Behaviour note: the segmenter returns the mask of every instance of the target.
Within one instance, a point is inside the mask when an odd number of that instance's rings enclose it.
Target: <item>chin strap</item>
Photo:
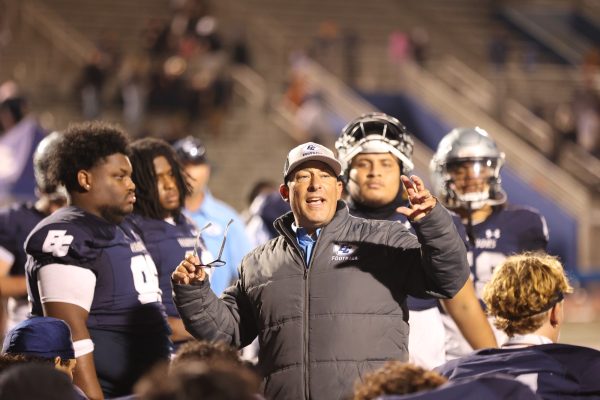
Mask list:
[[[472,202],[466,202],[467,206],[467,223],[466,230],[467,238],[470,244],[473,248],[474,250],[475,246],[475,239],[473,229],[473,221],[472,212],[473,214]]]

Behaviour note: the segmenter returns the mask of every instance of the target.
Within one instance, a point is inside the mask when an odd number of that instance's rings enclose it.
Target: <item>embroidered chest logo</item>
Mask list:
[[[337,261],[353,261],[358,260],[358,256],[354,255],[359,246],[349,244],[341,243],[337,243],[339,244],[334,244],[333,249],[333,253],[332,260]]]
[[[476,238],[476,248],[492,249],[496,248],[497,244],[497,240],[499,240],[501,236],[501,230],[497,228],[495,229],[486,229],[485,234],[485,238]]]
[[[183,248],[190,248],[190,249],[194,247],[195,237],[190,237],[192,238],[178,238],[177,241],[179,245]]]
[[[141,241],[138,241],[130,243],[130,248],[133,253],[143,252],[146,251],[146,248],[143,242]]]

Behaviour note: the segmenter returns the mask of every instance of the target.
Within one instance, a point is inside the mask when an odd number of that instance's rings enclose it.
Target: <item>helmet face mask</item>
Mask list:
[[[434,192],[447,207],[478,210],[486,205],[498,205],[506,202],[506,195],[501,186],[500,171],[504,162],[504,154],[498,150],[495,143],[484,130],[477,128],[457,128],[446,135],[440,143],[430,165]]]
[[[397,119],[382,113],[371,113],[362,116],[352,121],[344,127],[340,136],[335,144],[338,154],[338,158],[342,165],[343,176],[347,177],[352,160],[355,156],[361,153],[390,153],[401,162],[401,174],[408,174],[414,167],[412,160],[413,142],[409,132]]]
[[[461,204],[466,204],[471,203],[471,208],[477,209],[482,207],[486,201],[491,200],[490,195],[490,189],[499,172],[498,163],[496,159],[485,158],[481,159],[467,159],[449,162],[442,165],[442,171],[447,192],[451,190],[455,197],[454,199]]]

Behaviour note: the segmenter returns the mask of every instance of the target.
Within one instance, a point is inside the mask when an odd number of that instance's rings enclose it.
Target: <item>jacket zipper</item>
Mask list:
[[[323,234],[323,228],[318,236],[316,240],[311,254],[311,258],[307,268],[305,263],[304,279],[305,287],[305,296],[304,319],[304,363],[305,385],[305,399],[310,400],[310,384],[309,361],[309,302],[310,286],[308,277],[312,269],[313,261],[316,257],[318,244],[320,239]]]
[[[310,268],[310,259],[307,267],[305,262],[304,281],[304,286],[305,292],[303,316],[304,334],[304,372],[305,394],[305,399],[309,399],[310,388],[309,381],[309,342],[309,320],[308,316],[309,302],[309,294],[308,275]]]
[[[307,265],[302,251],[297,242],[295,235],[291,235],[286,229],[282,229],[282,233],[289,239],[294,247],[298,252],[303,264],[304,268],[303,278],[304,282],[304,304],[303,317],[304,333],[303,337],[304,345],[303,356],[304,360],[303,365],[305,399],[310,400],[310,395],[309,352],[309,316],[309,284],[308,275],[312,267],[313,261],[316,257],[316,252],[319,241],[323,233],[324,227],[315,242],[308,266]]]

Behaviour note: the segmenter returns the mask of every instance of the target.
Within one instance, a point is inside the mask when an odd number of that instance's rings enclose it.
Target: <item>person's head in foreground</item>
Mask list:
[[[73,400],[81,398],[76,394],[73,384],[65,374],[47,365],[35,363],[26,363],[26,364],[15,366],[4,372],[0,375],[0,400],[15,400],[19,399],[36,400]]]
[[[30,361],[46,361],[52,364],[59,370],[65,373],[72,379],[76,362],[70,327],[62,320],[50,317],[33,317],[22,322],[17,325],[8,332],[5,338],[2,349],[2,354],[20,355],[24,356]]]
[[[296,147],[289,152],[284,167],[284,182],[280,187],[280,193],[283,199],[290,204],[295,220],[296,225],[305,229],[308,234],[313,234],[316,230],[325,226],[333,219],[337,206],[337,202],[342,196],[342,183],[339,178],[342,168],[340,163],[335,157],[332,151],[317,143],[309,142]]]
[[[143,377],[136,385],[134,390],[139,400],[193,400],[197,399],[210,400],[255,400],[263,398],[259,396],[260,384],[260,379],[249,369],[236,363],[224,361],[216,362],[187,361],[176,364],[170,368],[164,364],[156,367]]]
[[[496,268],[491,279],[484,288],[483,299],[487,307],[489,314],[495,317],[495,325],[510,337],[519,334],[534,333],[546,337],[554,342],[558,342],[559,332],[564,320],[563,303],[564,296],[573,290],[565,274],[563,267],[557,258],[543,253],[525,253],[507,258],[501,265]]]
[[[370,400],[384,395],[403,394],[407,394],[434,389],[447,382],[447,379],[436,372],[427,370],[416,365],[399,361],[390,361],[380,368],[368,374],[366,374],[362,382],[356,384],[354,392],[354,400]]]
[[[214,342],[208,341],[190,340],[180,346],[177,351],[171,362],[171,367],[175,367],[182,363],[193,361],[201,361],[210,364],[214,362],[222,362],[224,361],[242,365],[243,363],[236,349],[224,342],[218,341]]]

